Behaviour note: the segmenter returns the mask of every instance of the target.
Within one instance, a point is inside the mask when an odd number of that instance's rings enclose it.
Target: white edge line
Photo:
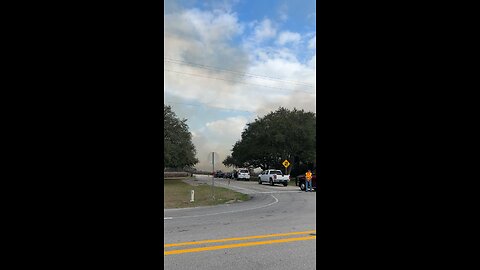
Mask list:
[[[269,204],[257,207],[246,209],[239,210],[235,211],[230,211],[215,213],[207,214],[203,215],[199,215],[187,216],[174,217],[174,219],[185,218],[199,217],[215,215],[221,214],[232,213],[240,212],[245,211],[257,209],[267,207],[272,205],[278,203],[278,199],[273,195],[270,194],[275,200],[276,201]]]
[[[171,220],[173,218],[171,217],[164,217],[164,220]]]
[[[241,187],[240,187],[233,185],[229,185],[222,183],[216,183],[222,185],[226,187],[234,187],[229,189],[236,191],[232,188],[237,188],[239,189],[248,191],[252,193],[252,194],[259,193],[258,191],[254,190]]]

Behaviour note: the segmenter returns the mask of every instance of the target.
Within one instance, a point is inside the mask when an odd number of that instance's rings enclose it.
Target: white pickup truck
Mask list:
[[[264,182],[270,183],[272,186],[277,183],[281,183],[285,186],[287,186],[289,181],[289,175],[285,175],[279,170],[267,170],[262,172],[259,176],[258,184],[262,184]]]

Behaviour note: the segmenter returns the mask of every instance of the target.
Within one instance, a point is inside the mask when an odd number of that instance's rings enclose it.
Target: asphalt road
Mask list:
[[[228,186],[228,179],[215,179],[215,184],[248,194],[253,198],[249,201],[224,205],[183,209],[164,210],[164,267],[169,270],[192,269],[294,269],[315,269],[316,263],[316,192],[303,192],[293,184],[286,187],[282,185],[270,186],[266,184],[260,185],[255,182],[247,182],[231,180]],[[197,176],[197,180],[211,183],[211,177],[203,176]]]

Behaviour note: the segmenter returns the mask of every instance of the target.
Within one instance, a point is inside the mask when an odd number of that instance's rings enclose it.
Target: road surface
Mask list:
[[[170,209],[164,210],[164,267],[169,270],[192,269],[198,270],[205,269],[220,269],[225,270],[232,269],[316,269],[316,261],[316,192],[302,192],[295,184],[285,187],[281,185],[270,186],[266,184],[260,185],[256,182],[247,182],[232,180],[228,186],[228,179],[221,179],[215,178],[215,185],[226,187],[250,195],[253,199],[244,202],[215,206],[201,207],[190,209]],[[211,177],[205,176],[196,176],[198,181],[211,183]]]

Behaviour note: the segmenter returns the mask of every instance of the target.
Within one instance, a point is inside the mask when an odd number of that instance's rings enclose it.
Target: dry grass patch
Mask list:
[[[208,184],[201,184],[194,186],[186,183],[179,179],[169,179],[164,181],[164,209],[173,208],[179,208],[214,205],[239,201],[245,201],[249,199],[249,196],[223,187],[214,187],[215,191],[215,200],[212,199],[212,187]],[[195,200],[193,203],[190,202],[191,190],[194,190]]]

